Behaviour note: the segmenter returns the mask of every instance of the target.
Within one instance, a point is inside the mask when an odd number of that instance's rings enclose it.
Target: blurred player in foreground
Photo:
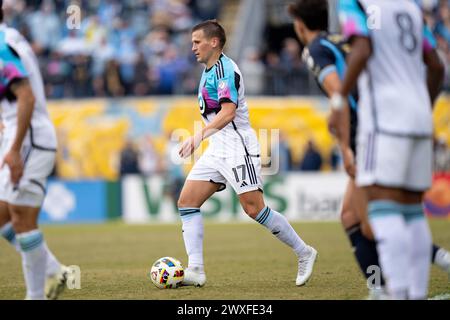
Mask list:
[[[349,40],[352,48],[343,82],[331,99],[332,108],[342,111],[346,104],[347,98],[358,81],[359,93],[356,184],[364,188],[368,199],[368,213],[370,224],[375,236],[381,265],[389,296],[394,299],[423,299],[427,298],[431,251],[431,233],[421,205],[423,192],[430,187],[432,174],[432,106],[439,92],[443,77],[443,66],[434,49],[434,39],[424,24],[420,8],[412,1],[340,0],[339,15],[343,33]],[[380,9],[381,14],[369,20],[366,13],[368,7]],[[427,65],[427,77],[423,62]],[[425,82],[428,78],[428,90]]]
[[[1,148],[0,192],[0,233],[21,253],[24,276],[27,290],[26,299],[56,299],[66,285],[67,268],[59,263],[47,246],[37,224],[39,211],[44,199],[46,181],[54,166],[56,146],[56,137],[53,126],[47,114],[43,84],[36,57],[26,40],[14,29],[9,28],[4,24],[0,24],[0,96],[2,111],[1,115],[4,126]],[[0,23],[3,19],[3,11],[0,9]]]
[[[206,66],[200,81],[198,96],[200,111],[206,126],[198,133],[184,141],[179,152],[181,157],[186,158],[193,154],[203,140],[210,137],[210,145],[193,167],[187,178],[178,201],[178,206],[182,221],[183,236],[189,260],[184,282],[185,285],[203,286],[206,281],[203,258],[203,222],[200,208],[206,200],[216,192],[224,189],[227,182],[233,187],[245,212],[253,219],[264,226],[281,241],[291,247],[298,258],[298,270],[296,285],[301,286],[307,282],[312,273],[317,251],[303,242],[284,216],[270,208],[264,202],[262,191],[262,183],[260,174],[261,164],[259,146],[254,130],[250,127],[248,110],[244,94],[244,85],[242,76],[236,64],[222,52],[226,41],[225,32],[221,25],[213,20],[197,24],[192,30],[192,49],[198,61]]]
[[[306,46],[303,52],[302,58],[314,75],[321,89],[329,97],[338,92],[343,79],[346,67],[345,58],[350,51],[350,47],[339,34],[328,34],[328,0],[300,0],[292,4],[288,8],[290,14],[294,19],[294,27],[300,41]],[[341,211],[341,221],[354,249],[354,254],[365,277],[369,278],[373,273],[367,271],[370,266],[379,265],[376,247],[367,217],[367,203],[363,190],[355,185],[354,176],[355,172],[353,162],[356,150],[357,112],[358,93],[353,89],[348,98],[348,107],[343,111],[349,111],[350,119],[349,145],[345,138],[340,140],[341,151],[344,156],[347,171],[350,177],[347,187]],[[443,248],[433,245],[432,261],[450,275],[450,254]],[[381,294],[380,288],[374,287],[370,291],[370,297],[375,298]],[[340,119],[336,110],[332,110],[331,120],[348,121],[348,119]],[[382,278],[380,285],[385,285]]]

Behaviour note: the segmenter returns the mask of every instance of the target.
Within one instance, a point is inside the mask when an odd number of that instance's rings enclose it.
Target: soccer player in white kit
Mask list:
[[[196,25],[192,30],[192,49],[198,61],[206,66],[199,84],[198,98],[201,114],[206,125],[199,133],[183,142],[179,154],[185,158],[191,155],[203,140],[210,137],[209,147],[193,167],[186,180],[178,201],[179,210],[182,221],[183,236],[188,257],[188,267],[185,272],[183,285],[203,286],[206,282],[203,258],[203,223],[200,208],[205,201],[216,192],[224,189],[227,182],[233,187],[245,212],[251,217],[271,231],[277,238],[292,248],[298,258],[298,269],[296,285],[303,286],[311,276],[317,252],[314,248],[305,244],[292,227],[284,216],[268,207],[265,203],[262,195],[261,166],[259,147],[255,132],[250,125],[247,105],[244,95],[244,85],[241,73],[235,63],[222,52],[226,41],[225,31],[216,20],[209,20]]]
[[[68,268],[61,265],[48,248],[37,223],[39,211],[45,196],[45,187],[47,179],[53,168],[55,161],[55,153],[57,144],[55,131],[47,112],[43,84],[36,57],[26,40],[14,29],[9,28],[4,24],[0,24],[0,82],[1,116],[4,127],[1,151],[0,188],[0,234],[13,245],[21,253],[23,269],[27,292],[26,299],[56,299],[65,287],[68,274]],[[1,10],[0,23],[3,17]]]
[[[343,33],[351,41],[352,51],[348,59],[347,70],[340,92],[331,98],[331,107],[342,110],[346,98],[357,81],[359,92],[356,183],[365,189],[369,202],[368,211],[370,224],[375,236],[381,265],[390,297],[396,299],[423,299],[427,297],[431,248],[431,235],[421,204],[423,192],[431,186],[432,170],[432,105],[439,92],[443,77],[443,67],[436,53],[434,39],[424,23],[420,9],[412,0],[341,0],[339,4],[339,16]]]

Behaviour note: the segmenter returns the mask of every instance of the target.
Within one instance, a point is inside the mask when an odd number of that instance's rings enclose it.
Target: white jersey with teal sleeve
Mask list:
[[[32,89],[35,99],[35,103],[30,127],[24,140],[24,144],[30,145],[36,148],[44,150],[55,150],[57,146],[57,142],[55,130],[50,118],[47,110],[44,86],[37,59],[30,45],[18,31],[12,28],[8,28],[5,24],[0,24],[0,34],[6,48],[11,51],[19,64],[23,67],[25,74],[22,78],[27,78]],[[2,97],[1,101],[2,115],[2,120],[5,127],[3,138],[5,143],[11,143],[15,136],[17,125],[17,102],[15,98],[8,94]]]
[[[214,155],[218,157],[233,157],[242,155],[259,156],[259,147],[255,132],[250,126],[248,109],[244,94],[244,84],[241,72],[235,62],[222,53],[220,57],[215,65],[208,69],[204,70],[199,84],[198,97],[201,115],[206,124],[210,123],[221,109],[221,103],[228,102],[233,102],[236,106],[236,114],[234,120],[218,132],[212,135],[209,139],[209,147],[205,153]]]
[[[435,42],[423,21],[421,10],[413,0],[340,0],[339,7],[339,16],[343,34],[348,38],[355,36],[362,36],[370,39],[372,46],[373,53],[358,81],[359,95],[359,130],[374,130],[382,134],[397,136],[416,137],[430,137],[433,131],[432,124],[432,115],[429,96],[426,85],[426,78],[423,60],[423,54],[434,48]]]
[[[45,189],[47,178],[52,171],[55,163],[56,137],[54,128],[49,118],[46,107],[43,83],[36,58],[30,46],[22,36],[16,30],[0,25],[0,86],[1,116],[4,126],[4,134],[0,148],[0,158],[4,157],[9,150],[14,140],[17,129],[17,98],[11,88],[14,83],[25,79],[29,81],[35,98],[35,102],[30,125],[20,150],[24,167],[23,174],[18,183],[11,183],[9,166],[3,166],[0,170],[0,201],[19,206],[36,207],[41,207],[46,193]]]

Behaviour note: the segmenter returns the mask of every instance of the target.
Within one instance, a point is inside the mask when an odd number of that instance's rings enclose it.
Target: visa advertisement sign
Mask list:
[[[324,174],[310,173],[293,173],[293,174],[265,177],[264,182],[264,197],[267,204],[275,210],[282,213],[291,221],[335,221],[339,219],[342,202],[348,178],[344,173],[328,173]],[[151,223],[155,222],[172,223],[180,221],[176,205],[177,199],[173,199],[164,191],[167,189],[166,182],[162,176],[153,176],[149,178],[145,178],[138,176],[126,176],[122,181],[122,218],[127,223]],[[225,190],[214,194],[202,207],[202,214],[205,218],[218,222],[241,221],[250,221],[250,219],[243,211],[238,198],[231,187],[227,186]]]

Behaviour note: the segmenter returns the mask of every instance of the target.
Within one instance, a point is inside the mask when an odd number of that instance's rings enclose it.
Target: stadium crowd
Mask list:
[[[30,40],[38,56],[46,85],[46,91],[49,98],[84,97],[114,97],[132,95],[143,96],[147,95],[192,94],[196,92],[197,79],[201,69],[191,53],[190,32],[191,26],[204,19],[219,17],[223,1],[192,0],[20,0],[5,0],[4,5],[6,23],[18,29]],[[247,48],[240,63],[246,80],[247,95],[273,95],[318,94],[317,89],[312,82],[304,65],[300,58],[301,48],[296,39],[285,38],[280,48]],[[422,1],[428,22],[437,37],[441,54],[450,63],[450,12],[448,0]],[[67,10],[72,4],[80,8],[79,26],[75,24],[71,28],[66,24],[73,11]],[[446,90],[450,88],[449,81],[450,77],[447,71]]]
[[[78,1],[60,0],[14,0],[4,2],[6,20],[9,25],[21,31],[30,41],[39,58],[45,80],[48,98],[79,97],[91,97],[160,94],[189,93],[195,91],[196,81],[192,68],[197,67],[190,49],[190,28],[198,21],[216,16],[220,8],[220,2],[199,0],[127,0],[123,1],[115,0]],[[79,26],[76,22],[76,11],[67,10],[73,4],[80,9]]]

